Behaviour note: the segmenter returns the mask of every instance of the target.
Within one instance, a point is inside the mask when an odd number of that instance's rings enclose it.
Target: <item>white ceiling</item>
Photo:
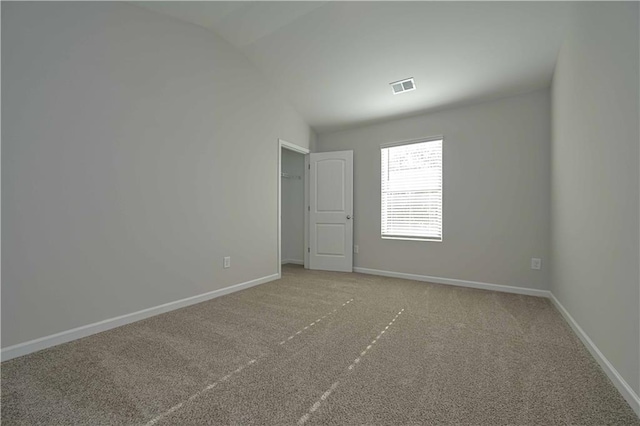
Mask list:
[[[270,78],[311,126],[319,132],[331,131],[355,125],[516,94],[549,86],[556,60],[572,5],[563,2],[210,2],[139,2],[135,4],[211,29],[223,37],[247,56]],[[388,83],[414,76],[417,90],[394,96]]]

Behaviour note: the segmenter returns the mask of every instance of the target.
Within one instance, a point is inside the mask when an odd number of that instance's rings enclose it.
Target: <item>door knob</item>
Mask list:
[[[351,219],[351,215],[347,215],[346,219],[347,217],[347,219]]]

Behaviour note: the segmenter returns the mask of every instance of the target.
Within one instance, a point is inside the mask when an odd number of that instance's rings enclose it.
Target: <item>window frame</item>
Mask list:
[[[380,183],[379,187],[380,193],[380,235],[381,239],[386,240],[416,241],[425,242],[443,242],[444,238],[444,164],[444,144],[445,140],[444,135],[437,135],[416,139],[406,140],[380,144],[379,151],[380,159],[379,163]],[[382,198],[383,194],[382,185],[382,150],[384,149],[420,143],[435,142],[433,141],[441,141],[442,145],[441,160],[441,178],[442,182],[441,191],[441,207],[440,211],[442,219],[441,224],[441,233],[440,238],[434,238],[411,236],[386,236],[382,234],[382,219],[383,213]]]

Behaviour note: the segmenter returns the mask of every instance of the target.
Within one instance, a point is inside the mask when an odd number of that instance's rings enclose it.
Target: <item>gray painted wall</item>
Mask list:
[[[281,220],[282,228],[281,255],[283,260],[291,260],[304,261],[304,178],[305,174],[304,167],[305,155],[286,149],[282,149],[282,162],[281,167],[282,171],[288,173],[292,178],[286,179],[282,179],[281,194],[282,199]],[[293,178],[298,176],[302,179]]]
[[[2,3],[2,317],[2,347],[277,273],[276,233],[277,215],[277,138],[281,138],[308,147],[311,131],[295,111],[283,101],[244,56],[212,32],[132,5],[117,3]],[[224,255],[232,256],[232,268],[222,269]]]
[[[319,135],[317,151],[354,149],[354,244],[359,245],[359,254],[355,254],[355,266],[392,271],[539,289],[548,289],[549,218],[550,166],[550,99],[548,89],[520,96],[414,117],[396,120],[355,129]],[[385,240],[380,239],[380,144],[429,136],[444,135],[444,239],[442,243],[415,241]],[[531,257],[542,257],[543,270],[530,270]]]
[[[639,231],[639,64],[638,2],[608,4],[586,3],[577,8],[575,21],[562,48],[553,81],[552,206],[552,291],[637,394],[640,389]]]

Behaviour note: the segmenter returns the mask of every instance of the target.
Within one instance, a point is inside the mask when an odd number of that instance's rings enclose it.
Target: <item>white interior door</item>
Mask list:
[[[309,269],[352,272],[353,264],[353,151],[339,151],[337,152],[311,153],[309,159],[309,187],[310,191],[309,216]]]

